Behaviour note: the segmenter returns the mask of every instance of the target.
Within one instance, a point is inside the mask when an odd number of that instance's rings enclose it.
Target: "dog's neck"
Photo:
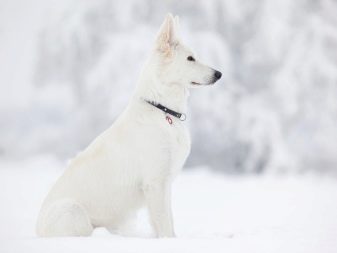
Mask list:
[[[188,89],[181,84],[177,83],[164,84],[154,78],[149,78],[147,77],[140,81],[136,90],[134,98],[138,100],[140,99],[143,100],[152,101],[161,104],[166,107],[172,110],[182,113],[186,113],[187,103],[187,99],[189,95]]]

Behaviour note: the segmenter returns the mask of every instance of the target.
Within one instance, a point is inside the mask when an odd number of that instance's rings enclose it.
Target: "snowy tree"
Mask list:
[[[188,123],[191,127],[193,143],[192,150],[187,166],[208,165],[215,169],[232,173],[251,173],[295,171],[336,171],[337,132],[335,128],[337,121],[337,60],[337,3],[332,0],[313,1],[307,0],[296,1],[286,0],[265,1],[261,0],[247,1],[228,0],[146,1],[127,0],[122,3],[101,0],[97,1],[76,1],[64,7],[64,11],[50,16],[39,34],[36,45],[38,51],[32,88],[38,93],[35,105],[30,108],[31,115],[39,115],[38,104],[45,105],[44,115],[59,115],[49,122],[50,117],[42,116],[38,124],[45,126],[44,130],[23,136],[20,147],[6,151],[2,145],[3,153],[10,154],[21,148],[30,153],[45,151],[69,157],[85,146],[100,132],[110,125],[124,108],[135,87],[139,73],[153,42],[155,34],[165,14],[169,11],[181,16],[181,33],[183,40],[195,50],[198,58],[223,72],[223,79],[214,87],[191,91]],[[16,131],[13,127],[12,134],[2,139],[10,142],[9,136],[15,136]],[[60,143],[65,139],[72,144],[66,147]]]

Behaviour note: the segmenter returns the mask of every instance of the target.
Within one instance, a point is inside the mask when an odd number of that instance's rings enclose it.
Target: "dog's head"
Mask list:
[[[218,71],[200,62],[195,56],[190,49],[189,49],[179,40],[178,33],[179,23],[178,16],[173,17],[171,14],[168,14],[165,19],[160,29],[156,39],[155,53],[156,57],[156,67],[158,78],[165,84],[169,85],[176,84],[183,85],[187,87],[196,87],[213,84],[220,79],[222,74]]]

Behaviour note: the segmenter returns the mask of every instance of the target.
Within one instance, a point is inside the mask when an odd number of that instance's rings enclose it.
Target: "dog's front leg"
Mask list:
[[[175,236],[173,227],[173,223],[171,205],[171,183],[154,183],[156,184],[151,184],[144,187],[144,191],[146,202],[150,217],[152,225],[156,233],[156,237],[173,237]]]

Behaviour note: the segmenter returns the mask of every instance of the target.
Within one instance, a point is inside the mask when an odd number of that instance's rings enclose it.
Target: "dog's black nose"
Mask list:
[[[216,79],[217,80],[219,80],[221,78],[222,74],[220,71],[215,71],[214,76]]]

